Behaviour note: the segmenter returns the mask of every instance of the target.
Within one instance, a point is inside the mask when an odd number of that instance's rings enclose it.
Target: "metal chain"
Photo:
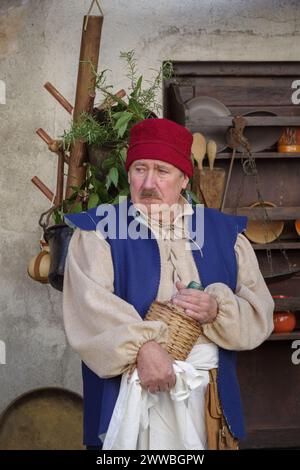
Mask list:
[[[236,215],[238,215],[238,209],[239,203],[242,199],[244,192],[245,183],[246,175],[245,171],[242,172],[242,176],[240,179],[240,185],[239,185],[236,197],[236,201],[235,205]],[[244,150],[241,157],[241,163],[243,168],[244,154]]]
[[[258,202],[260,203],[260,207],[262,208],[264,217],[263,221],[268,231],[271,231],[276,238],[279,246],[279,250],[287,263],[289,271],[291,271],[292,265],[284,248],[281,241],[280,236],[277,235],[272,228],[271,220],[266,209],[260,188],[259,174],[256,166],[256,162],[251,152],[248,152],[248,156],[243,165],[243,170],[245,174],[253,177],[254,179]],[[268,262],[270,266],[271,274],[273,274],[273,263],[271,249],[267,247],[267,256]]]

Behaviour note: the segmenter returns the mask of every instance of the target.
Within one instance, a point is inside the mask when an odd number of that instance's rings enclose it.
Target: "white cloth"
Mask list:
[[[149,450],[174,450],[178,449],[201,450],[206,448],[206,437],[204,408],[205,402],[205,393],[209,379],[208,370],[218,367],[218,353],[217,346],[211,343],[196,345],[185,362],[181,361],[175,361],[174,366],[176,377],[176,384],[170,392],[161,392],[154,394],[148,392],[141,387],[137,371],[136,369],[128,382],[128,373],[123,373],[119,394],[103,445],[103,450],[134,450],[138,449]]]

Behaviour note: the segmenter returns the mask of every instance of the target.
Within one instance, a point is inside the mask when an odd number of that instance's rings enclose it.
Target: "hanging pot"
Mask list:
[[[100,180],[104,180],[106,176],[107,172],[107,170],[103,169],[102,166],[103,161],[107,159],[112,150],[116,149],[116,145],[113,144],[100,146],[95,144],[93,145],[89,145],[87,148],[88,162],[92,165],[96,167],[100,170],[99,175]]]
[[[44,234],[45,240],[49,243],[50,249],[51,260],[49,272],[48,277],[49,282],[52,287],[60,291],[63,291],[63,283],[65,264],[69,243],[74,231],[68,225],[64,224],[58,224],[45,229]]]

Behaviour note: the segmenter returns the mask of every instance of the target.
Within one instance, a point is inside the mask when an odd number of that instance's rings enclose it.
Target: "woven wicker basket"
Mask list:
[[[176,306],[170,302],[162,302],[155,301],[151,305],[144,320],[161,321],[168,325],[169,329],[169,334],[167,343],[165,348],[172,357],[176,360],[180,360],[184,361],[187,357],[202,331],[201,325],[195,320],[187,315],[181,307]]]

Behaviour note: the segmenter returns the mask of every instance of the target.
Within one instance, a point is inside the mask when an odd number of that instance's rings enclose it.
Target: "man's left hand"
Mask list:
[[[218,304],[215,298],[210,295],[209,294],[199,290],[191,288],[187,288],[182,282],[176,282],[176,286],[178,290],[178,293],[172,297],[172,302],[176,305],[181,307],[185,309],[185,313],[189,316],[200,322],[201,324],[205,323],[209,323],[213,322],[217,315],[218,311]]]

